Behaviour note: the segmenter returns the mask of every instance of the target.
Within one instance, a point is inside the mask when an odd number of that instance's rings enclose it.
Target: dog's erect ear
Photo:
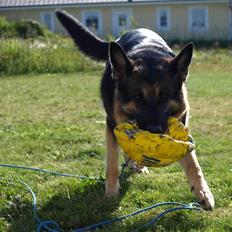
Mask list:
[[[188,66],[190,65],[192,57],[193,51],[193,43],[188,43],[174,59],[173,61],[175,64],[175,68],[176,66],[177,71],[184,72],[187,70],[188,70]]]
[[[122,47],[117,43],[115,42],[111,42],[109,46],[109,58],[112,70],[112,78],[116,80],[120,80],[126,76],[132,69],[132,65],[130,61]]]
[[[174,71],[176,80],[178,82],[181,84],[186,80],[188,73],[188,68],[191,62],[192,57],[193,53],[193,43],[188,43],[181,51],[171,62],[171,70]]]

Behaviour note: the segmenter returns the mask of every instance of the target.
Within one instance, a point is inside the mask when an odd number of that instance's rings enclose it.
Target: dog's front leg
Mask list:
[[[191,189],[194,193],[197,199],[198,200],[199,200],[205,210],[212,210],[214,207],[214,199],[213,195],[210,190],[202,172],[201,168],[199,164],[194,150],[192,152],[186,155],[180,162],[188,178],[190,183]]]
[[[112,130],[107,126],[106,131],[107,152],[106,167],[106,174],[105,193],[106,197],[113,197],[118,195],[119,191],[119,178],[118,180],[119,174],[118,154],[119,153],[118,149],[118,145],[116,141],[115,137]]]

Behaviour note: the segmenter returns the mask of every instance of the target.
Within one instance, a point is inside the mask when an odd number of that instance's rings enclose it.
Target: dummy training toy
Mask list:
[[[139,128],[135,121],[131,121],[118,124],[114,129],[114,133],[117,139],[118,143],[129,158],[135,161],[140,165],[160,167],[158,166],[166,166],[171,164],[179,160],[194,149],[195,146],[189,132],[188,128],[183,125],[177,118],[170,117],[168,121],[168,129],[164,134],[154,133],[147,131],[139,129]]]

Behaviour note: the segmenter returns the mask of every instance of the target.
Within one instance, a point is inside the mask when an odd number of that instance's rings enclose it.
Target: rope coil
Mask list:
[[[185,204],[177,202],[161,202],[163,203],[158,203],[140,210],[121,216],[109,220],[105,220],[95,224],[82,228],[72,230],[72,232],[77,232],[92,231],[122,220],[142,213],[160,206],[170,205],[175,206],[164,211],[159,214],[154,218],[144,225],[138,229],[133,232],[137,232],[142,229],[146,228],[157,223],[160,218],[169,213],[179,210],[195,210],[197,211],[202,210],[200,204],[196,203]],[[58,223],[54,221],[50,220],[41,220],[37,213],[37,200],[36,195],[28,184],[23,181],[15,179],[0,177],[0,180],[10,182],[14,185],[16,185],[12,183],[18,183],[24,186],[28,190],[32,197],[32,203],[33,213],[36,223],[37,223],[36,232],[40,232],[44,231],[51,232],[61,232],[62,230]],[[98,181],[103,181],[103,179],[99,178],[83,176],[74,175],[74,174],[61,173],[44,169],[27,167],[25,166],[14,165],[8,164],[0,164],[0,167],[11,168],[21,169],[46,173],[49,173],[53,175],[83,179],[88,179]],[[125,164],[122,169],[123,171],[125,168]]]

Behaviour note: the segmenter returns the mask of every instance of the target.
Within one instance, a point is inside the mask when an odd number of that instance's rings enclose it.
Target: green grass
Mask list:
[[[73,74],[52,74],[21,76],[0,78],[0,163],[10,163],[43,168],[76,174],[94,176],[104,176],[105,151],[104,128],[104,122],[105,116],[99,96],[99,88],[100,72],[84,72]],[[197,143],[197,153],[204,172],[216,200],[216,209],[212,212],[179,212],[173,213],[160,220],[156,229],[152,227],[147,231],[200,231],[205,232],[232,231],[232,159],[231,155],[232,127],[232,57],[229,51],[213,50],[215,51],[200,51],[196,53],[188,83],[191,106],[191,131]],[[66,231],[132,212],[159,202],[168,201],[191,202],[195,200],[190,190],[185,176],[178,164],[163,168],[152,168],[151,173],[146,176],[142,175],[130,175],[122,181],[121,195],[117,199],[111,200],[104,199],[104,184],[92,181],[86,181],[52,176],[48,174],[19,170],[0,168],[0,176],[20,179],[29,184],[36,194],[38,199],[38,212],[41,218],[55,220]],[[33,219],[31,203],[31,197],[27,191],[19,185],[3,182],[0,186],[0,231],[25,232],[35,231],[35,223]],[[160,211],[159,209],[134,217],[106,228],[100,231],[132,231],[151,219]]]
[[[36,39],[29,39],[25,40],[21,39],[0,39],[0,75],[18,75],[22,74],[35,73],[39,74],[44,73],[63,73],[80,72],[92,70],[96,71],[102,69],[102,65],[96,63],[91,61],[79,52],[71,40],[65,39],[59,36],[54,36],[50,38]]]

